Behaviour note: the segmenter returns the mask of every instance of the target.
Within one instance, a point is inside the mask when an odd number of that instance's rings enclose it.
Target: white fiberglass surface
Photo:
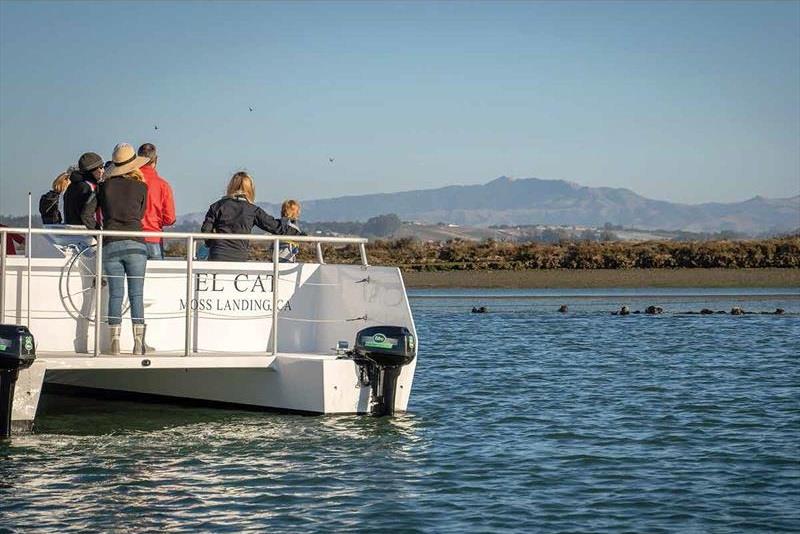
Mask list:
[[[160,351],[183,351],[187,306],[192,310],[192,349],[199,352],[268,352],[272,347],[273,263],[194,262],[192,299],[186,299],[186,261],[149,261],[145,284],[145,313],[148,343]],[[357,331],[368,326],[391,325],[414,327],[400,273],[396,268],[349,265],[280,264],[278,282],[278,351],[286,353],[329,354],[339,341],[353,342]],[[26,324],[30,299],[31,328],[40,351],[89,352],[94,346],[95,289],[94,262],[90,257],[71,264],[70,258],[34,258],[31,263],[31,294],[27,294],[27,261],[21,257],[9,257],[5,276],[6,290],[4,301],[7,322]],[[126,302],[123,314],[123,348],[132,343]],[[104,283],[101,316],[105,315],[107,297]],[[107,345],[106,328],[101,328],[101,349]]]

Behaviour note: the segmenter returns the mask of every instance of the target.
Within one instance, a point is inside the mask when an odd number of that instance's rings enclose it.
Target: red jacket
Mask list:
[[[18,234],[12,233],[8,233],[6,241],[6,251],[7,255],[16,255],[16,249],[14,243],[25,244],[25,238]],[[6,227],[8,225],[0,224],[1,227]]]
[[[149,165],[139,168],[144,176],[148,190],[144,214],[142,220],[143,231],[163,231],[163,227],[173,225],[176,221],[175,208],[173,194],[170,186],[166,180],[159,176],[155,168]],[[146,242],[158,243],[161,239],[154,237],[147,237]]]

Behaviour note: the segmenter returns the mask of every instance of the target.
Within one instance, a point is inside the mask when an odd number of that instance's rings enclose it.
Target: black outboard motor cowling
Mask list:
[[[406,327],[390,326],[379,326],[363,329],[357,333],[354,351],[357,356],[368,363],[374,403],[372,412],[376,415],[393,415],[397,383],[402,367],[412,361],[416,354],[416,341],[413,334]]]
[[[14,325],[0,325],[0,439],[9,438],[11,431],[11,421],[14,392],[19,370],[25,369],[31,366],[35,359],[35,345],[33,336],[26,326]]]

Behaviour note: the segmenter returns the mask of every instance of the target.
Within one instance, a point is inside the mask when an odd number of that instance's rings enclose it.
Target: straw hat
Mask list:
[[[108,167],[104,174],[106,178],[123,175],[141,167],[149,162],[149,158],[138,156],[133,146],[127,143],[120,143],[114,148],[111,161],[113,164]]]

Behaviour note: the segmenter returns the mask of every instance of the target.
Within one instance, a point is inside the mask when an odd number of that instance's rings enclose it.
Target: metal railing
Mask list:
[[[226,234],[191,232],[109,231],[69,228],[22,228],[0,227],[0,324],[5,321],[6,277],[7,257],[6,246],[9,234],[27,234],[26,250],[27,268],[27,326],[31,325],[31,293],[30,289],[32,250],[31,237],[36,235],[88,236],[96,238],[95,283],[94,357],[100,354],[100,334],[102,297],[103,243],[104,237],[156,237],[164,239],[184,239],[186,247],[186,299],[184,357],[193,352],[192,341],[192,313],[191,298],[194,291],[194,252],[195,239],[208,240],[239,240],[269,242],[273,243],[272,324],[272,343],[271,352],[274,356],[278,351],[278,311],[279,251],[281,238],[295,242],[315,243],[318,264],[324,264],[322,244],[358,244],[361,263],[365,267],[369,265],[365,246],[368,240],[364,238],[319,237],[311,236],[284,236],[253,234]]]

